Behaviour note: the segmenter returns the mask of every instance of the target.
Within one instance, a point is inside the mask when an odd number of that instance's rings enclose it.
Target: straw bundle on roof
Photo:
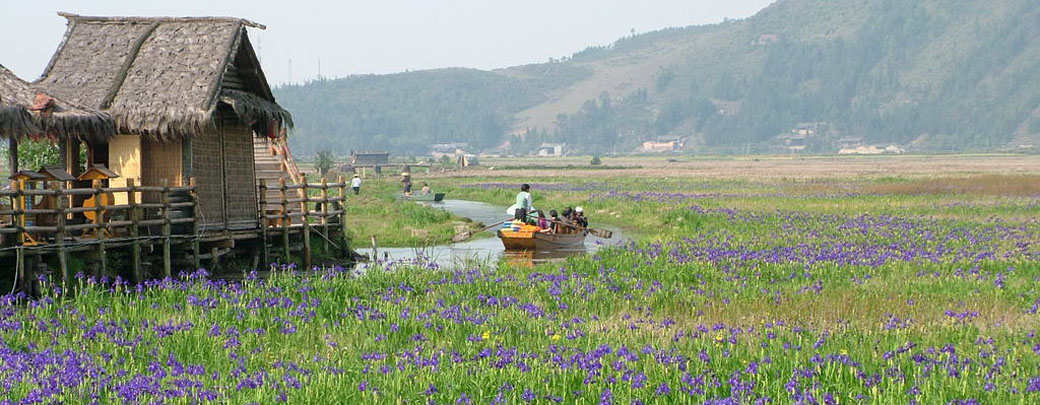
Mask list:
[[[106,139],[114,134],[115,130],[112,120],[107,114],[82,107],[68,101],[44,97],[47,102],[39,111],[33,109],[40,91],[19,78],[0,64],[0,138],[14,137],[41,136],[66,138],[71,137],[79,137],[89,141]]]

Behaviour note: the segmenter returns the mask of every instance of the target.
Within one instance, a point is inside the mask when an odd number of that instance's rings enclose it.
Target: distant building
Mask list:
[[[430,153],[433,158],[440,159],[445,156],[452,158],[467,154],[466,150],[470,148],[468,143],[438,143],[440,144],[431,145],[430,149]]]
[[[858,137],[846,137],[838,140],[841,149],[850,149],[858,147],[862,145],[862,138]]]
[[[807,139],[810,135],[795,133],[790,134],[782,134],[777,137],[778,140],[783,143],[783,148],[791,152],[798,152],[804,150],[807,145]]]
[[[553,157],[563,156],[565,152],[566,144],[564,143],[542,143],[536,155],[541,156],[555,156]]]
[[[389,163],[389,153],[385,151],[352,151],[350,165],[356,167],[385,165]]]
[[[873,145],[868,145],[864,146],[863,145],[853,148],[843,148],[839,150],[839,155],[869,155],[892,154],[901,154],[905,152],[903,149],[895,145],[890,145],[884,148],[883,149]]]
[[[642,146],[642,151],[645,152],[658,153],[673,152],[681,150],[684,146],[685,138],[681,136],[673,135],[668,136],[662,136],[658,137],[654,140],[644,142]]]
[[[864,146],[863,145],[853,148],[844,148],[839,150],[839,155],[878,155],[884,153],[883,150],[872,145]]]
[[[456,159],[456,167],[461,168],[469,167],[474,166],[479,166],[479,160],[477,156],[472,154],[460,154]]]
[[[798,123],[792,131],[794,134],[807,136],[811,136],[816,135],[819,129],[820,123]]]

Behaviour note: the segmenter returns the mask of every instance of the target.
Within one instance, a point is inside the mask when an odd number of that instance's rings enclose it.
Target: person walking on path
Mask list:
[[[354,175],[351,181],[351,186],[355,195],[359,195],[360,190],[362,183],[362,181],[358,174],[354,174]]]

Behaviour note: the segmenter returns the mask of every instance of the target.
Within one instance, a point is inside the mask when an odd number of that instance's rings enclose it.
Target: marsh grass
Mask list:
[[[265,280],[246,275],[238,282],[208,281],[198,274],[138,287],[78,279],[74,294],[57,292],[31,303],[10,298],[0,303],[0,378],[3,396],[17,400],[48,395],[51,402],[162,403],[236,403],[493,403],[703,403],[714,401],[789,403],[945,403],[974,400],[984,403],[1040,403],[1040,307],[1039,223],[1019,220],[1036,207],[1035,198],[1013,195],[890,192],[855,194],[818,188],[891,187],[909,181],[900,176],[839,181],[649,179],[632,177],[605,180],[562,176],[537,179],[548,188],[535,192],[536,207],[584,206],[595,222],[619,226],[638,239],[581,257],[530,267],[509,263],[464,262],[452,270],[388,265],[359,270],[335,268],[304,272],[289,266],[274,268]],[[353,215],[381,218],[359,223],[358,232],[397,232],[394,227],[447,224],[453,219],[414,205],[400,206],[376,192],[354,199]],[[436,185],[458,198],[498,203],[512,200],[518,178],[469,176],[444,180]],[[394,183],[368,182],[369,187],[389,193]]]
[[[363,187],[362,194],[358,196],[350,195],[347,200],[348,234],[355,246],[369,246],[371,237],[376,236],[378,245],[386,247],[417,247],[448,243],[456,232],[455,227],[459,225],[472,226],[471,222],[464,218],[456,216],[442,209],[408,201],[397,201],[395,197],[399,191],[395,182],[391,179],[368,179]]]

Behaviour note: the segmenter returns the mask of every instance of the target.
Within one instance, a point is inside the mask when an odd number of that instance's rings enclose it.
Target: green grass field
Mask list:
[[[35,302],[7,296],[0,307],[0,377],[3,403],[433,403],[444,404],[485,403],[669,404],[674,403],[1040,403],[1040,226],[1040,191],[1034,174],[957,173],[832,176],[696,177],[680,171],[654,178],[635,174],[576,176],[564,171],[539,170],[524,178],[487,171],[430,176],[431,183],[454,198],[508,204],[521,181],[533,183],[536,207],[584,206],[595,224],[617,226],[636,239],[585,256],[525,269],[508,265],[445,270],[422,266],[306,270],[284,265],[270,278],[238,282],[209,281],[200,273],[138,286],[84,279]],[[350,208],[360,232],[404,233],[402,227],[448,227],[455,218],[387,199],[396,185],[390,180],[369,180],[365,196]],[[402,217],[399,222],[358,217]]]

